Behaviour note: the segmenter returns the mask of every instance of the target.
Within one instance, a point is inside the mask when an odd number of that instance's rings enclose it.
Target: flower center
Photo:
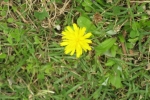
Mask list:
[[[80,42],[80,38],[78,36],[76,39],[76,43],[79,43]]]

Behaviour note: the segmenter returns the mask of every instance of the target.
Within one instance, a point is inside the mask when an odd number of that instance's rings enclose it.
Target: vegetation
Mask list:
[[[150,1],[148,0],[106,0],[1,0],[0,3],[0,99],[3,100],[150,100],[150,79],[149,75],[150,65],[149,61],[150,45]],[[72,55],[65,54],[65,47],[60,46],[62,39],[62,33],[66,28],[68,26],[72,26],[74,22],[81,28],[86,27],[86,33],[92,33],[90,46],[92,50],[85,52],[78,58],[76,58],[76,54]]]

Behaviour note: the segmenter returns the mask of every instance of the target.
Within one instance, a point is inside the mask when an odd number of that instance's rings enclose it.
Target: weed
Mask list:
[[[35,100],[33,99],[42,100],[129,100],[133,99],[140,100],[146,100],[150,99],[149,68],[150,70],[149,61],[149,55],[150,51],[149,47],[150,39],[150,23],[149,18],[150,7],[149,9],[150,2],[146,0],[122,0],[124,1],[118,0],[33,0],[2,0],[0,3],[0,67],[0,100],[21,100]],[[92,42],[91,46],[92,50],[83,53],[79,59],[74,55],[72,56],[64,54],[64,47],[60,46],[62,36],[61,33],[66,27],[71,25],[75,23],[80,27],[86,27],[86,32],[90,32],[94,35],[91,36]]]

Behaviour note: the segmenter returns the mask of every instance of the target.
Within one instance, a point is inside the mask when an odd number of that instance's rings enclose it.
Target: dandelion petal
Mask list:
[[[62,43],[61,41],[60,46],[65,46],[65,54],[69,54],[72,55],[76,53],[76,57],[78,58],[82,55],[83,51],[88,52],[86,51],[91,50],[91,48],[89,44],[93,42],[89,39],[92,34],[93,33],[87,33],[86,35],[85,31],[86,33],[86,29],[85,27],[81,28],[80,28],[75,24],[73,24],[73,29],[71,26],[67,26],[66,31],[65,29],[62,33]]]
[[[93,34],[90,33],[88,33],[84,35],[84,38],[88,38]]]

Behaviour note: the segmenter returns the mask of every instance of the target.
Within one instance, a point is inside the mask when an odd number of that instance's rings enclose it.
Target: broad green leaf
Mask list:
[[[77,24],[81,27],[86,27],[87,31],[92,31],[96,29],[95,25],[87,18],[83,16],[80,16],[77,20]]]
[[[106,32],[108,35],[114,35],[118,33],[113,30],[110,30]]]
[[[91,11],[92,10],[90,6],[92,5],[92,4],[91,0],[86,0],[82,3],[82,7],[83,5],[86,11]]]
[[[14,32],[10,33],[13,38],[18,42],[20,41],[21,32],[20,29],[15,29]]]
[[[7,13],[8,12],[3,9],[1,12],[1,16],[6,16]]]
[[[117,88],[121,88],[122,86],[120,75],[116,73],[115,73],[111,75],[110,78],[110,83]]]
[[[127,40],[131,43],[135,43],[139,40],[138,36],[137,38],[129,39]]]
[[[120,75],[121,76],[120,74],[122,74],[122,68],[120,66],[116,65],[114,65],[113,68],[113,70],[110,76],[110,83],[117,88],[121,88],[122,86],[121,79]]]
[[[117,66],[117,71],[118,69],[121,73],[122,75],[122,67],[121,66]]]
[[[113,57],[110,51],[111,48],[105,52],[104,55],[105,55],[109,57]]]
[[[102,84],[103,86],[107,86],[109,78],[109,76]]]
[[[2,53],[0,55],[0,59],[2,59],[6,58],[6,54]]]
[[[147,21],[148,17],[149,16],[143,15],[141,19],[141,20],[144,24],[145,21]]]
[[[15,59],[15,55],[11,55],[9,58],[9,61],[13,62],[16,58]]]
[[[115,57],[118,50],[118,46],[117,45],[113,45],[111,48],[111,53],[112,57]]]
[[[122,41],[122,43],[125,42],[125,39],[121,33],[118,37],[119,37],[121,43]]]
[[[113,66],[115,63],[115,61],[111,59],[107,59],[109,60],[105,63],[105,66]]]
[[[135,43],[128,43],[130,42],[126,43],[127,48],[128,48],[132,49],[135,45]]]
[[[145,26],[150,26],[150,21],[148,19],[145,24],[147,25]]]
[[[132,24],[132,28],[134,31],[138,31],[136,30],[140,28],[140,24],[137,22],[133,22]]]
[[[82,6],[91,6],[92,4],[91,0],[84,0],[84,3],[83,1]]]
[[[11,23],[15,21],[14,20],[13,18],[9,18],[8,17],[7,22]]]
[[[14,29],[13,29],[9,31],[9,34],[7,40],[11,45],[14,41],[19,42],[23,33],[24,33],[24,30],[20,29],[16,29],[18,28]]]
[[[113,67],[113,72],[116,72],[114,73],[118,75],[122,74],[121,71],[122,73],[122,69],[119,65],[115,64]],[[119,62],[115,62],[117,63]]]
[[[13,44],[12,38],[9,34],[7,40],[10,44]]]
[[[113,46],[116,41],[116,38],[111,38],[106,40],[96,47],[95,46],[96,54],[97,55],[101,55],[105,53],[107,51]]]
[[[85,10],[89,12],[92,11],[91,7],[86,6],[85,9]]]
[[[33,64],[27,64],[26,70],[27,68],[27,73],[31,73],[33,70]]]
[[[17,7],[16,6],[12,6],[13,11],[16,12],[17,11]]]
[[[38,79],[41,80],[45,78],[44,73],[39,73],[37,76]]]
[[[131,31],[129,36],[132,38],[134,38],[138,36],[139,36],[139,32],[135,30],[133,30]]]
[[[34,16],[38,19],[40,20],[44,20],[45,18],[49,16],[48,11],[47,13],[45,9],[43,12],[34,12]]]
[[[38,36],[34,36],[34,44],[40,44],[41,43],[39,37]]]

